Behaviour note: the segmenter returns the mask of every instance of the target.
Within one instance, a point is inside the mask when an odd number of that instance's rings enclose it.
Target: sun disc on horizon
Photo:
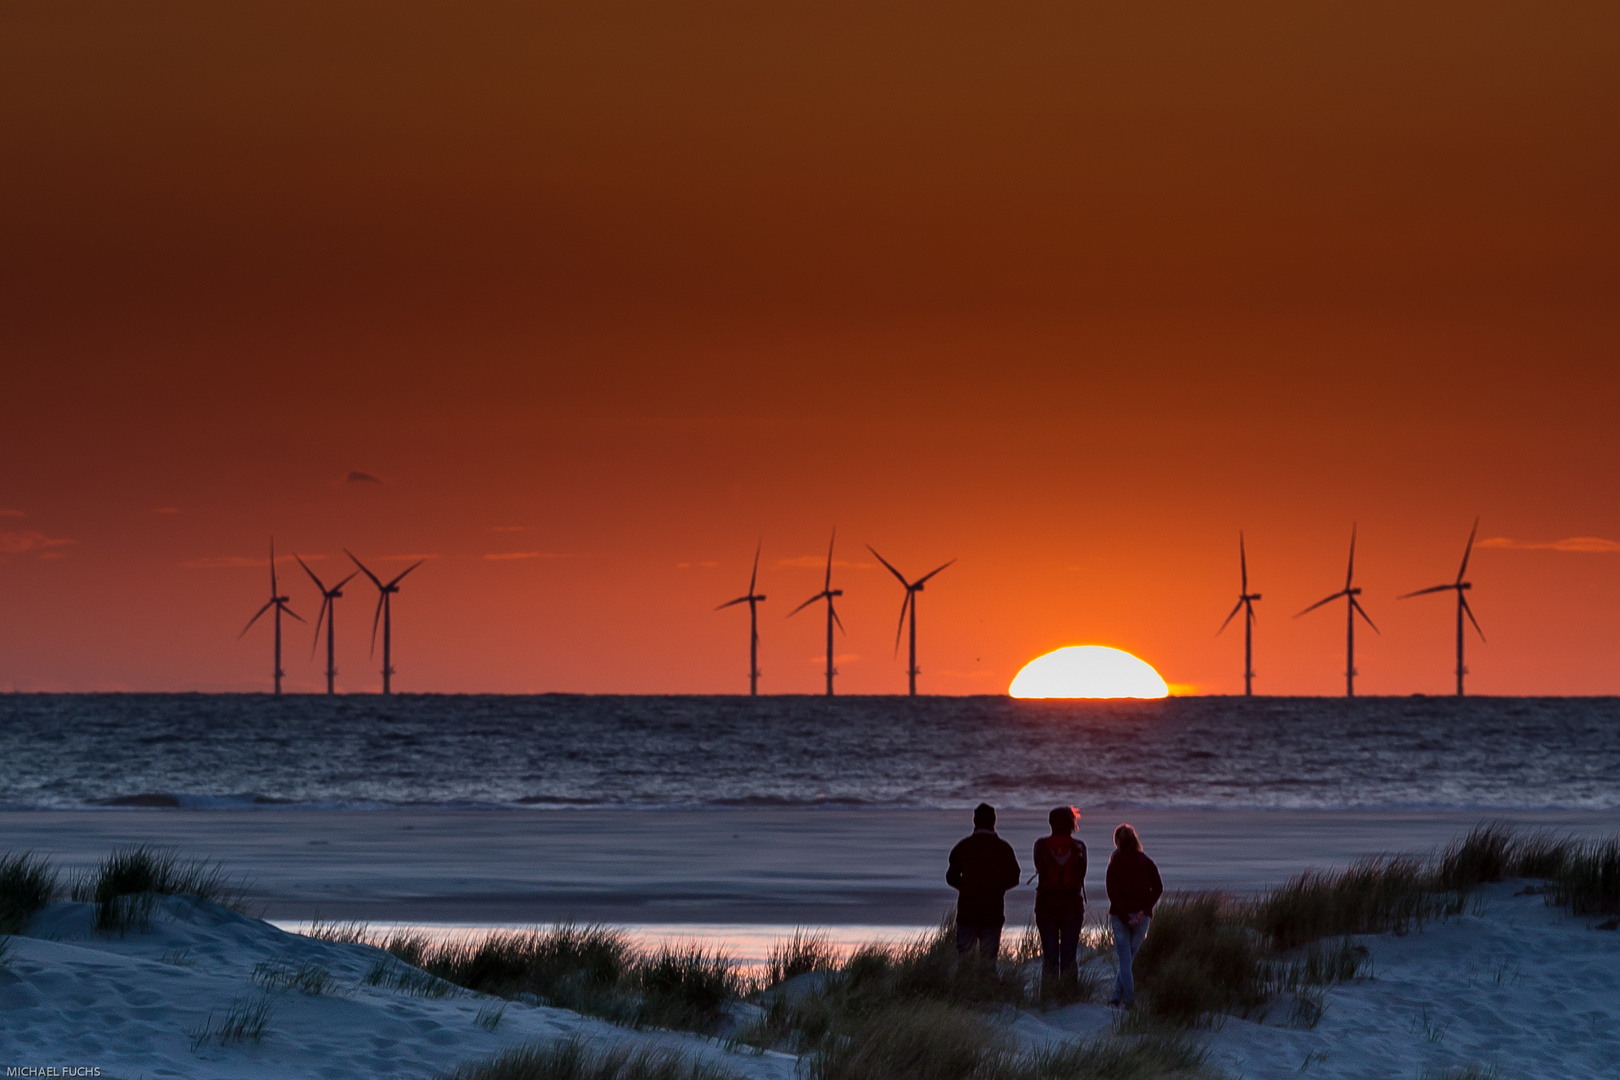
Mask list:
[[[1061,648],[1037,658],[1024,666],[1011,683],[1008,693],[1015,698],[1164,698],[1170,693],[1167,684],[1150,664],[1122,650],[1104,646],[1072,646]]]

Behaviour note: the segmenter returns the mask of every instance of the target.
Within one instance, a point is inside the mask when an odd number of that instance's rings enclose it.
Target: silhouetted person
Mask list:
[[[1005,921],[1004,893],[1018,884],[1021,871],[1011,846],[997,835],[995,829],[996,813],[993,807],[982,803],[974,811],[974,832],[955,846],[950,853],[946,880],[958,893],[956,942],[958,953],[964,955],[976,947],[980,950],[980,965],[993,972],[999,952],[1001,932]]]
[[[1106,887],[1110,902],[1110,921],[1119,962],[1119,971],[1110,1005],[1134,1005],[1133,962],[1145,939],[1155,906],[1163,892],[1163,884],[1156,865],[1143,851],[1139,836],[1130,824],[1120,824],[1114,832],[1115,851],[1110,859],[1106,877]]]
[[[1085,906],[1084,886],[1087,869],[1087,851],[1084,843],[1072,837],[1080,814],[1070,806],[1054,808],[1048,816],[1052,834],[1035,841],[1033,857],[1038,879],[1035,906],[1035,920],[1041,943],[1044,982],[1073,975],[1080,931],[1084,920]]]

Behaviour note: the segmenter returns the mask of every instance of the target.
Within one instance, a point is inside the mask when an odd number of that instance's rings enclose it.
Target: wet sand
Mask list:
[[[795,809],[675,811],[573,810],[202,811],[198,810],[0,812],[0,850],[34,850],[49,855],[68,872],[91,865],[119,844],[154,843],[217,862],[246,881],[255,911],[272,920],[338,919],[466,925],[517,925],[568,919],[635,925],[916,927],[936,923],[955,898],[943,880],[947,851],[970,827],[962,811]],[[1306,867],[1340,865],[1373,852],[1427,851],[1486,819],[1579,834],[1620,833],[1620,812],[1138,810],[1086,812],[1080,833],[1091,849],[1090,891],[1099,900],[1111,829],[1125,818],[1137,825],[1171,889],[1252,890],[1275,884]],[[1026,865],[1032,841],[1044,831],[1044,814],[1008,811],[999,826]],[[1008,895],[1009,923],[1027,922],[1034,890],[1023,886]]]

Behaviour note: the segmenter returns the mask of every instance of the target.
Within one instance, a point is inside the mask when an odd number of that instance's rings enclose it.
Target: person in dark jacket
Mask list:
[[[1155,864],[1144,852],[1138,835],[1130,824],[1121,824],[1114,832],[1115,849],[1107,869],[1106,886],[1110,904],[1110,922],[1119,963],[1119,971],[1110,1005],[1134,1005],[1133,962],[1145,939],[1155,906],[1163,892],[1162,880]]]
[[[978,947],[983,968],[993,971],[999,951],[1001,932],[1005,921],[1004,893],[1019,883],[1021,871],[1012,847],[995,832],[996,813],[993,807],[982,803],[974,811],[974,832],[956,845],[950,853],[946,881],[959,892],[956,922],[956,942],[959,955]]]
[[[1074,973],[1079,934],[1084,920],[1085,906],[1084,884],[1087,871],[1086,844],[1072,837],[1080,815],[1074,808],[1065,806],[1053,809],[1048,816],[1052,834],[1035,840],[1033,856],[1038,879],[1034,913],[1041,944],[1044,982],[1049,983]]]

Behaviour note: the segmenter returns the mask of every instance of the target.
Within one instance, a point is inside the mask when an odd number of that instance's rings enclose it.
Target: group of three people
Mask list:
[[[1037,883],[1034,912],[1043,961],[1043,979],[1055,983],[1074,972],[1086,901],[1087,848],[1074,834],[1081,814],[1065,805],[1049,812],[1050,834],[1035,840],[1033,854]],[[1005,921],[1004,893],[1020,884],[1022,872],[1012,847],[996,833],[996,809],[982,802],[974,811],[974,831],[951,851],[946,880],[959,894],[956,920],[958,953],[978,951],[982,965],[993,970]],[[1132,964],[1143,943],[1163,886],[1157,867],[1143,851],[1140,839],[1132,825],[1122,823],[1114,830],[1114,849],[1105,875],[1110,921],[1120,968],[1110,1005],[1134,1004]]]

